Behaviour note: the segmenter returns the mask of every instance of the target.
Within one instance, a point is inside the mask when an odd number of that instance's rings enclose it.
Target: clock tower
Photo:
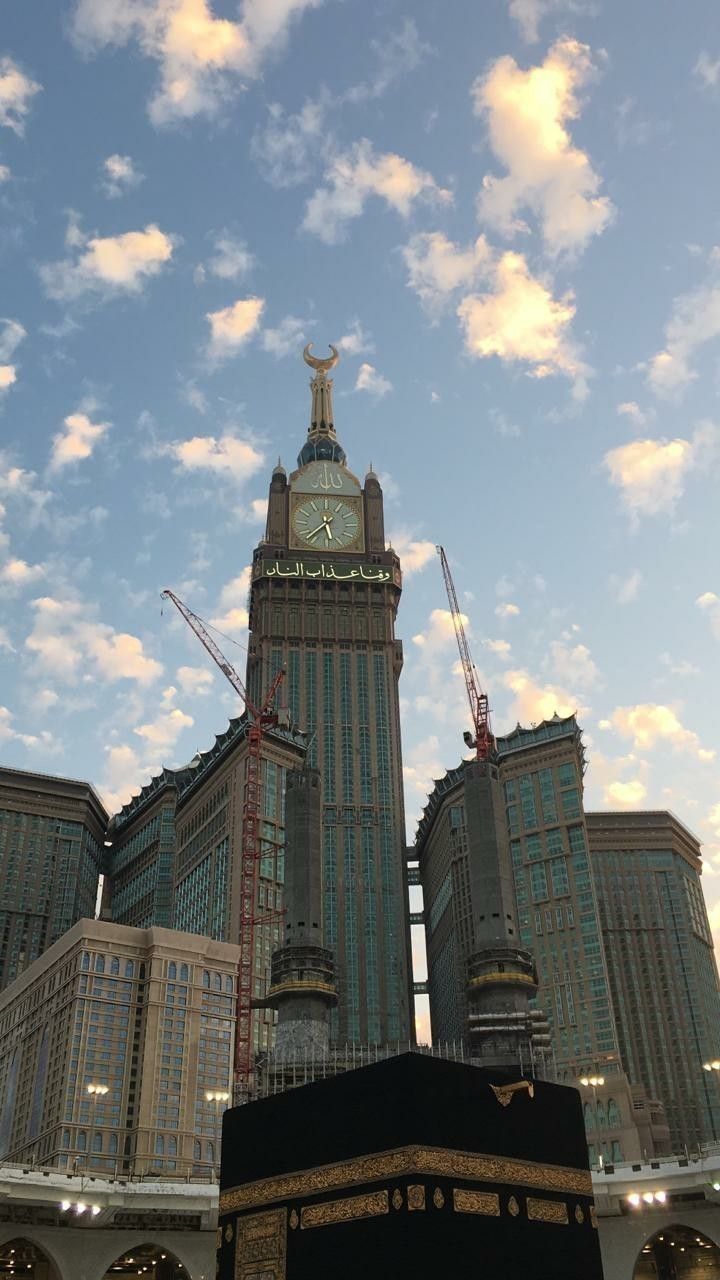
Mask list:
[[[250,633],[247,686],[255,701],[283,664],[290,718],[311,735],[307,762],[321,771],[322,783],[324,944],[334,952],[338,1000],[331,1031],[338,1042],[381,1043],[414,1038],[398,685],[403,649],[394,632],[402,581],[398,556],[385,546],[382,489],[372,469],[362,484],[349,469],[334,427],[331,370],[340,358],[334,347],[330,359],[314,358],[307,346],[303,358],[313,370],[311,422],[296,468],[289,477],[279,463],[271,477],[265,537],[254,551],[250,595]]]

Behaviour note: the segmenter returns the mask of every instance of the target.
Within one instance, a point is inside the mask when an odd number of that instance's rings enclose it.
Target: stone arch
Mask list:
[[[33,1238],[32,1227],[29,1232],[11,1234],[11,1229],[4,1233],[6,1237],[0,1244],[0,1266],[13,1264],[17,1260],[17,1274],[27,1276],[29,1280],[64,1280],[64,1274],[59,1263],[47,1245]]]
[[[116,1280],[116,1274],[112,1269],[115,1265],[125,1260],[134,1259],[141,1267],[152,1259],[160,1260],[161,1265],[156,1267],[157,1280],[195,1280],[196,1272],[194,1264],[184,1255],[184,1250],[179,1251],[175,1240],[171,1246],[164,1243],[141,1238],[137,1243],[118,1249],[116,1245],[111,1255],[107,1254],[104,1271],[98,1271],[98,1280]]]
[[[690,1280],[701,1273],[704,1280],[720,1280],[720,1247],[705,1231],[678,1222],[659,1228],[646,1239],[635,1260],[631,1280]]]

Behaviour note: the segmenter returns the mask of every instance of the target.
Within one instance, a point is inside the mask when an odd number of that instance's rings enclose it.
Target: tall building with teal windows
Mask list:
[[[704,1070],[703,1064],[720,1058],[720,997],[712,936],[701,884],[702,863],[699,842],[683,823],[668,811],[590,813],[586,814],[592,872],[597,894],[621,1055],[631,1081],[642,1081],[664,1105],[674,1151],[695,1150],[700,1143],[720,1140],[720,1088],[717,1072]]]
[[[335,956],[339,1003],[333,1015],[333,1034],[339,1041],[381,1042],[408,1039],[414,1034],[398,687],[403,650],[394,630],[402,583],[398,556],[385,545],[382,490],[372,470],[362,484],[347,466],[345,453],[335,433],[330,372],[338,357],[317,361],[306,349],[305,358],[313,370],[311,423],[295,470],[288,476],[279,464],[271,477],[266,531],[253,556],[250,603],[250,634],[247,685],[256,700],[283,664],[290,718],[309,734],[308,762],[321,771],[323,796],[324,937]]]
[[[581,733],[574,716],[555,716],[531,729],[517,728],[496,742],[515,886],[520,943],[534,956],[539,984],[536,1000],[548,1019],[557,1079],[572,1084],[590,1076],[604,1080],[584,1101],[591,1160],[640,1157],[640,1142],[633,1116],[634,1102],[618,1049],[597,901],[592,880],[583,803],[584,754]],[[472,770],[464,763],[436,783],[418,827],[415,845],[423,894],[431,1020],[434,1040],[457,1041],[465,1037],[467,961],[474,942],[465,788],[471,784]]]
[[[243,802],[247,765],[247,719],[234,718],[208,751],[197,754],[183,769],[164,769],[114,817],[110,829],[110,909],[114,923],[146,929],[159,925],[222,942],[238,943],[240,928],[240,888]],[[253,996],[261,1001],[270,983],[270,957],[280,940],[283,879],[285,770],[300,767],[305,757],[306,738],[294,729],[279,727],[266,734],[263,746],[262,773],[261,855],[257,891]],[[271,1048],[274,1015],[271,1009],[258,1011],[254,1019],[255,1050]]]
[[[105,861],[104,839],[108,816],[94,789],[87,783],[0,766],[0,990],[18,976],[79,919],[94,916],[99,880]]]

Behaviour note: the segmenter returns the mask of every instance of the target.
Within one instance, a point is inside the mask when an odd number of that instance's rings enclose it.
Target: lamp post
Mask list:
[[[221,1110],[225,1109],[223,1104],[227,1104],[230,1098],[230,1093],[227,1091],[207,1091],[204,1098],[209,1102],[216,1104],[216,1117],[219,1115]],[[218,1141],[216,1129],[216,1136],[213,1150]],[[213,1169],[213,1176],[216,1170]]]
[[[97,1117],[96,1112],[98,1097],[104,1097],[109,1091],[109,1086],[91,1082],[86,1086],[86,1090],[90,1097],[91,1102],[90,1123],[89,1127],[90,1131],[90,1150],[86,1156],[87,1167],[90,1168],[90,1161],[89,1157],[92,1153],[95,1126]]]
[[[592,1075],[579,1077],[579,1084],[585,1088],[592,1088],[594,1111],[594,1118],[597,1134],[598,1132],[598,1160],[600,1168],[603,1169],[603,1156],[601,1150],[601,1145],[599,1135],[599,1128],[597,1110],[597,1089],[603,1085],[605,1081],[603,1075]]]

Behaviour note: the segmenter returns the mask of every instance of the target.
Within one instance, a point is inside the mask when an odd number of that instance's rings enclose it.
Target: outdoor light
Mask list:
[[[86,1210],[87,1206],[84,1202],[77,1202],[75,1205],[75,1210],[78,1215],[82,1214]]]
[[[660,1191],[655,1193],[655,1198],[658,1202],[663,1204],[666,1202],[667,1196],[665,1191]]]
[[[65,1212],[69,1211],[71,1207],[71,1203],[64,1199],[61,1203],[61,1211]]]
[[[90,1095],[103,1096],[109,1092],[109,1086],[105,1085],[91,1083],[87,1085],[87,1091]]]
[[[628,1197],[628,1202],[636,1208],[641,1203],[639,1194],[635,1193],[631,1193]]]
[[[580,1078],[580,1084],[586,1087],[590,1086],[594,1088],[604,1085],[604,1077],[593,1075],[591,1076],[584,1076]]]
[[[97,1216],[101,1211],[101,1207],[98,1205],[91,1205],[92,1216]]]
[[[712,1185],[714,1191],[720,1191],[720,1182],[714,1182]]]

